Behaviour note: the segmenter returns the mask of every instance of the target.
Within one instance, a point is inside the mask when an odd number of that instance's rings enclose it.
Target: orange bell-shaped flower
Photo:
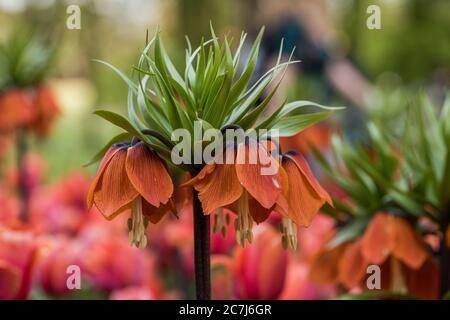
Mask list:
[[[42,85],[37,88],[35,92],[34,103],[34,116],[32,121],[31,126],[39,135],[43,136],[47,134],[54,119],[60,112],[58,105],[52,91],[47,85]]]
[[[3,133],[28,125],[31,120],[32,122],[33,112],[33,102],[31,96],[27,90],[19,89],[13,89],[0,93],[0,132]]]
[[[95,178],[90,188],[87,200],[90,209],[94,204],[106,219],[110,220],[126,210],[131,209],[131,217],[128,221],[129,235],[130,242],[139,247],[145,247],[147,242],[145,232],[148,221],[156,223],[162,218],[167,211],[175,212],[171,198],[173,191],[173,183],[164,163],[157,155],[142,142],[118,144],[111,147],[105,155]]]
[[[283,155],[282,163],[282,167],[285,171],[288,178],[288,186],[284,191],[286,199],[288,203],[288,210],[284,213],[282,208],[278,209],[299,226],[309,226],[313,218],[320,208],[326,203],[332,205],[332,201],[329,195],[321,186],[313,174],[308,164],[303,156],[297,152],[291,151]]]
[[[383,213],[378,213],[369,224],[362,239],[361,250],[364,259],[371,263],[381,265],[391,255],[399,260],[409,267],[416,270],[420,268],[428,258],[428,253],[423,241],[415,231],[410,223],[404,219],[400,217]]]
[[[252,246],[245,248],[237,248],[234,256],[235,296],[239,299],[277,299],[280,295],[284,287],[286,274],[288,263],[288,253],[281,248],[280,238],[272,227],[263,224],[255,228],[255,240]]]
[[[279,164],[270,155],[263,145],[252,139],[246,142],[238,144],[236,153],[234,146],[228,145],[225,149],[227,160],[231,159],[229,155],[233,157],[232,161],[223,161],[226,163],[219,163],[213,162],[205,166],[194,178],[181,186],[193,186],[199,193],[199,197],[205,214],[212,214],[221,208],[227,207],[238,214],[238,218],[235,220],[236,240],[245,247],[245,240],[252,241],[252,228],[253,222],[259,223],[265,221],[277,204],[282,205],[282,175],[279,170]],[[271,166],[276,167],[275,171],[264,174],[264,169]],[[250,161],[251,155],[257,155],[255,161]]]

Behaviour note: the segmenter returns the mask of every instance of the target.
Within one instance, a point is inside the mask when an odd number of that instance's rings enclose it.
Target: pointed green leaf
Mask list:
[[[113,124],[136,136],[140,136],[140,134],[132,124],[124,117],[116,113],[106,110],[97,110],[93,113],[103,118]]]
[[[114,66],[106,62],[101,60],[93,59],[93,61],[98,62],[107,66],[111,69],[124,80],[127,85],[135,92],[137,92],[138,87],[137,86],[131,79],[124,74],[118,69]]]
[[[290,116],[283,118],[276,123],[268,129],[271,131],[275,129],[279,131],[278,136],[282,137],[286,137],[291,136],[297,134],[308,127],[329,117],[333,112],[320,112],[309,114]],[[270,134],[276,134],[275,131]]]
[[[121,133],[112,138],[92,159],[90,161],[83,165],[83,167],[87,167],[101,160],[111,146],[117,143],[122,142],[130,141],[133,137],[133,135],[127,132],[123,133]]]

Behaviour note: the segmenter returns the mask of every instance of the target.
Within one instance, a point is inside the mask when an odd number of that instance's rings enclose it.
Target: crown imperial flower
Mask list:
[[[188,39],[184,71],[180,73],[174,65],[166,52],[158,31],[152,39],[148,40],[135,68],[138,79],[137,83],[109,64],[104,62],[128,84],[128,118],[106,110],[97,110],[96,114],[126,131],[110,140],[91,163],[104,157],[88,197],[88,205],[95,205],[109,220],[128,208],[132,212],[129,222],[130,242],[140,247],[146,244],[144,233],[147,219],[155,224],[169,208],[173,185],[164,163],[190,173],[193,178],[183,185],[193,187],[192,197],[194,221],[195,260],[197,296],[200,300],[210,298],[209,264],[210,214],[215,216],[216,229],[224,233],[224,224],[231,219],[226,219],[223,212],[226,208],[236,213],[235,225],[237,241],[243,246],[253,241],[252,224],[264,222],[272,211],[278,210],[287,220],[283,222],[283,242],[286,247],[296,248],[296,228],[291,222],[306,226],[323,203],[332,201],[313,177],[305,162],[300,161],[296,172],[289,160],[285,164],[294,176],[289,178],[278,156],[272,155],[272,151],[262,145],[260,138],[274,138],[291,136],[331,115],[336,108],[327,107],[308,101],[296,101],[276,106],[270,114],[268,107],[280,83],[272,84],[293,61],[281,62],[282,52],[281,48],[276,64],[258,79],[251,84],[256,67],[263,29],[258,35],[243,64],[245,33],[241,38],[234,53],[227,36],[221,44],[211,27],[212,38],[201,43],[194,51]],[[199,125],[202,130],[221,131],[225,128],[238,128],[245,133],[265,131],[259,138],[246,138],[239,143],[225,139],[223,147],[225,153],[236,161],[232,163],[206,160],[197,150],[202,148],[205,141],[195,135]],[[309,114],[299,113],[304,106],[312,106],[326,110]],[[180,149],[173,143],[178,135],[189,137]],[[132,138],[138,139],[139,143],[115,144]],[[256,161],[251,161],[249,154],[257,154]],[[295,190],[298,185],[302,190]]]
[[[129,239],[131,243],[139,247],[145,247],[147,243],[145,232],[148,222],[156,223],[169,211],[174,211],[173,206],[170,200],[173,192],[173,185],[164,163],[159,157],[142,142],[128,142],[114,145],[107,151],[88,193],[88,207],[95,206],[109,221],[126,210],[131,210],[131,216],[128,223],[129,231]]]

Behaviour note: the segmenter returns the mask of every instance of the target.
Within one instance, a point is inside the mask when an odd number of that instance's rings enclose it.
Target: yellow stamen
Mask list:
[[[250,244],[253,239],[252,229],[253,225],[253,220],[250,214],[248,203],[248,195],[247,191],[244,191],[238,203],[238,217],[235,223],[236,235],[236,239],[238,244],[245,248],[246,244],[245,240],[247,239]]]
[[[139,248],[144,248],[147,244],[146,229],[146,225],[144,216],[142,210],[142,197],[138,196],[132,203],[131,217],[128,222],[129,234],[129,241],[131,245],[134,245]]]
[[[213,232],[216,233],[221,232],[223,238],[225,239],[226,237],[226,220],[223,208],[218,208],[215,213],[214,217]]]
[[[394,292],[401,293],[407,293],[407,287],[404,273],[402,269],[402,267],[399,260],[394,257],[391,257],[390,260],[391,275],[390,286],[390,290]]]
[[[297,231],[296,225],[294,224],[292,220],[286,218],[282,218],[281,226],[282,238],[282,244],[284,249],[287,249],[296,250],[298,244]]]

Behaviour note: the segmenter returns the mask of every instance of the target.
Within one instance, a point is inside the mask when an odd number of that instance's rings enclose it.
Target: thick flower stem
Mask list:
[[[16,143],[17,173],[18,171],[17,180],[17,186],[20,200],[21,204],[20,214],[19,219],[24,223],[28,222],[29,198],[29,192],[26,181],[26,176],[24,159],[27,152],[26,135],[23,131],[19,130],[17,133]]]
[[[450,224],[450,203],[442,214],[440,225],[442,236],[440,244],[440,254],[439,252],[440,260],[440,295],[442,299],[446,294],[450,292],[450,251],[447,245],[446,237],[446,233],[448,228]]]
[[[195,275],[196,297],[199,300],[210,300],[211,298],[210,260],[210,215],[204,215],[197,191],[193,190],[194,239],[195,270]]]

